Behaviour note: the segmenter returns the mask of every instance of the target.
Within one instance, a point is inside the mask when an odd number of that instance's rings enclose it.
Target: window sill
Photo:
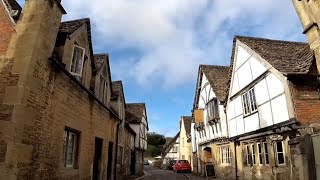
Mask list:
[[[243,115],[243,118],[246,118],[247,117],[255,114],[258,113],[258,110],[255,111],[249,114]]]

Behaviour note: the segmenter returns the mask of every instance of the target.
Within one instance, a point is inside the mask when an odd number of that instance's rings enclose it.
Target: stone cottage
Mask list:
[[[112,84],[113,93],[111,98],[112,102],[112,107],[119,115],[122,121],[119,127],[118,136],[117,162],[117,168],[116,166],[117,174],[117,179],[123,179],[131,175],[135,175],[135,140],[136,132],[131,128],[129,124],[125,119],[125,99],[122,81],[113,81]]]
[[[144,152],[147,150],[147,134],[149,130],[148,122],[147,117],[147,113],[145,103],[126,103],[126,107],[125,105],[126,110],[125,117],[126,121],[136,134],[135,139],[135,148],[134,153],[132,158],[135,163],[134,169],[132,171],[137,175],[142,175],[143,173]]]
[[[0,179],[113,179],[114,175],[118,124],[122,123],[120,116],[110,107],[112,88],[108,60],[106,55],[94,55],[92,45],[90,19],[75,20],[61,23],[61,16],[66,13],[59,0],[27,0],[23,9],[13,0],[0,0],[1,37],[0,46],[0,169]]]

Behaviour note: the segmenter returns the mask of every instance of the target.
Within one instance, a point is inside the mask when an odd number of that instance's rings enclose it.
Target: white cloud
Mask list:
[[[296,40],[301,38],[301,27],[290,0],[281,1],[277,0],[232,0],[224,1],[218,0],[214,1],[208,0],[164,0],[160,1],[146,0],[89,0],[64,0],[63,4],[69,15],[65,18],[70,19],[85,17],[90,17],[94,28],[94,40],[101,46],[120,50],[130,48],[139,51],[139,55],[126,54],[112,59],[112,72],[116,79],[131,79],[143,86],[148,85],[160,84],[164,87],[170,88],[195,81],[198,64],[228,64],[231,52],[232,37],[236,34],[261,36],[271,38]]]

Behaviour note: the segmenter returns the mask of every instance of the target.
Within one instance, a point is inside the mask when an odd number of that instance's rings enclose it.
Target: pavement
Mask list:
[[[139,178],[135,179],[136,180],[191,180],[204,180],[205,178],[198,176],[195,175],[191,173],[176,173],[170,170],[165,170],[154,167],[148,166],[144,166],[144,171],[145,175]]]

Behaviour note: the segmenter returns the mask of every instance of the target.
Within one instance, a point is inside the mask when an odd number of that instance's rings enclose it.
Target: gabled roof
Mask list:
[[[146,112],[146,108],[145,103],[126,103],[126,113],[125,118],[126,116],[126,121],[129,123],[141,123],[141,121],[144,116],[144,112]],[[149,130],[148,125],[147,116],[145,117],[147,125],[147,129]]]
[[[309,43],[274,40],[263,38],[250,37],[240,36],[235,36],[235,39],[240,41],[245,44],[263,58],[275,68],[282,73],[286,75],[289,74],[305,74],[309,72],[311,66],[314,59],[314,53],[310,48]]]
[[[112,94],[111,99],[118,98],[116,97],[120,97],[122,98],[124,102],[123,102],[125,105],[125,98],[124,94],[122,81],[113,81],[112,84]]]
[[[193,118],[190,116],[182,116],[182,118],[184,125],[187,137],[191,135],[191,125]]]
[[[198,99],[200,95],[201,86],[202,78],[202,72],[206,76],[216,96],[220,102],[224,102],[226,97],[226,91],[228,87],[228,80],[229,66],[206,65],[205,65],[200,65],[199,68],[198,73],[198,77],[197,82],[195,95],[193,109],[199,108],[197,106]]]
[[[166,156],[166,155],[171,149],[174,145],[177,139],[179,138],[180,132],[179,132],[167,143],[166,141],[166,143],[163,147],[162,151],[162,155],[163,157]]]
[[[241,42],[246,45],[258,54],[271,65],[281,73],[284,75],[297,74],[305,74],[309,73],[312,64],[314,60],[314,52],[310,48],[308,43],[277,40],[273,40],[264,38],[251,37],[243,36],[235,36],[233,40],[233,45],[230,65],[230,69],[228,77],[228,84],[230,84],[233,70],[235,55],[236,43],[238,39]],[[230,88],[228,85],[227,94],[229,93]]]
[[[67,34],[67,36],[62,36],[65,38],[70,35],[74,33],[77,30],[84,25],[88,26],[87,27],[87,33],[91,57],[92,63],[94,63],[93,60],[93,53],[92,42],[91,29],[90,20],[89,18],[85,18],[83,19],[79,19],[70,21],[66,21],[61,23],[59,28],[59,32],[58,37],[60,33],[61,34]]]

